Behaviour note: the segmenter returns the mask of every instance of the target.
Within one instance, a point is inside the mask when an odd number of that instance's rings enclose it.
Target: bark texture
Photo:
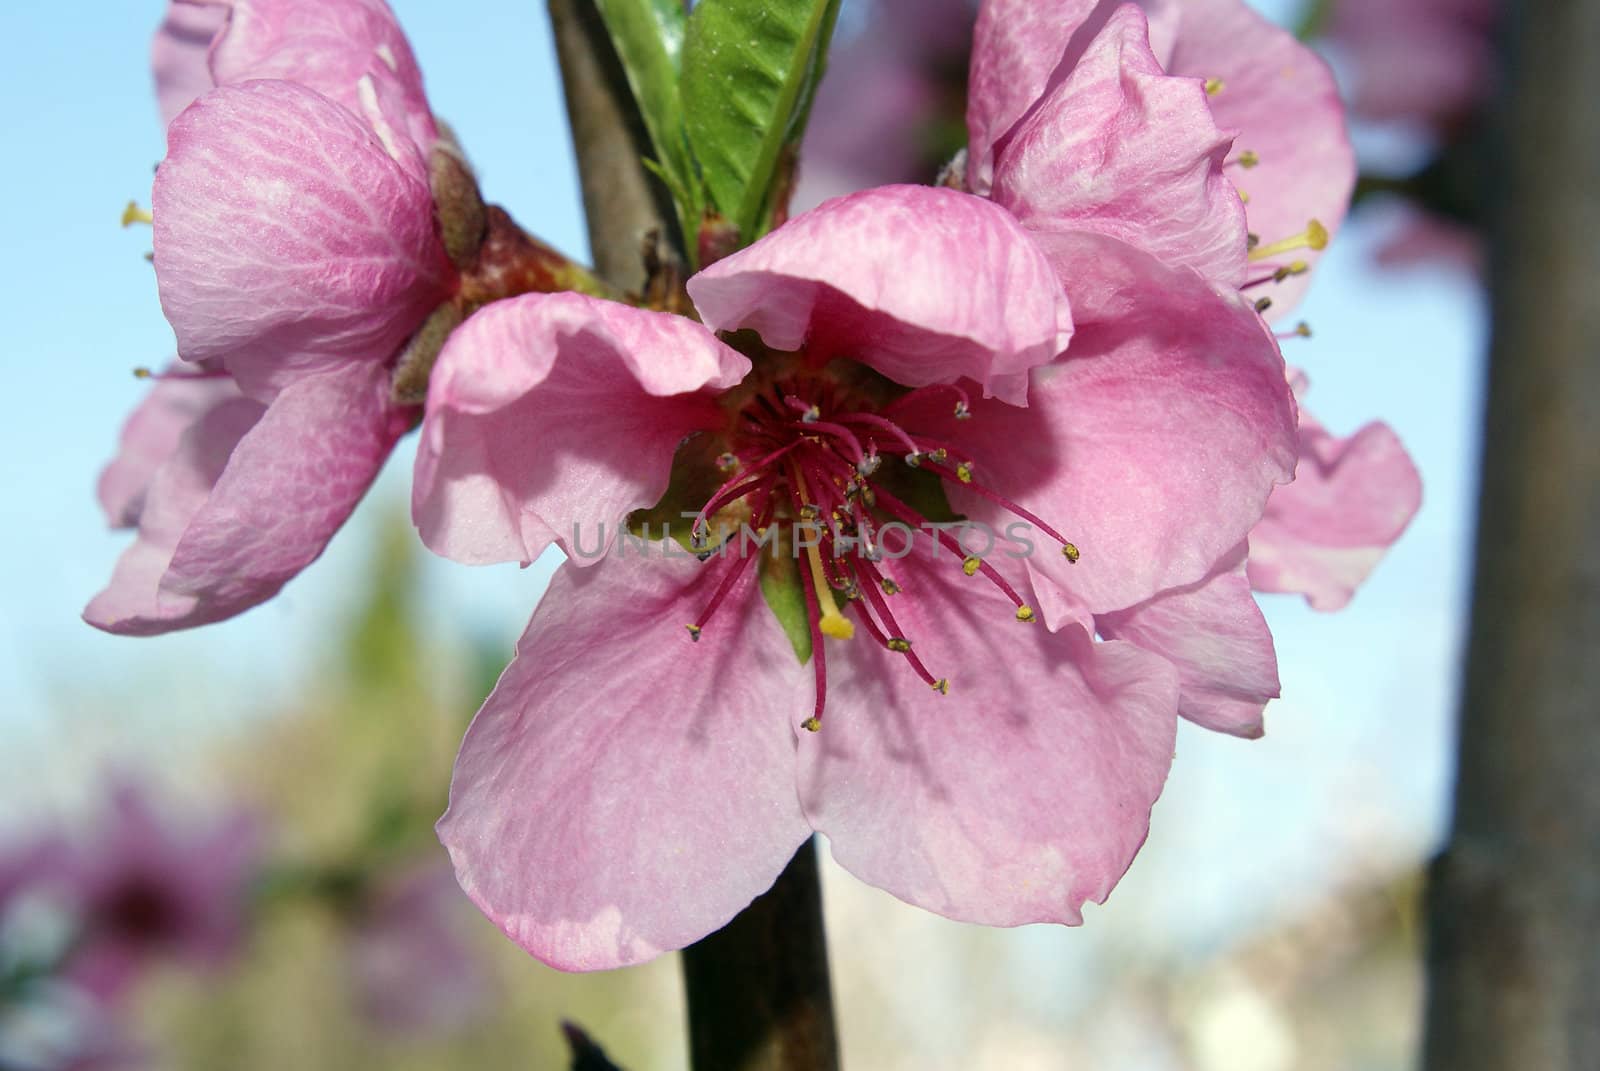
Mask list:
[[[1600,111],[1600,0],[1529,0],[1506,6],[1507,77],[1497,108],[1496,174],[1492,174],[1492,338],[1484,436],[1472,618],[1460,726],[1459,763],[1452,836],[1431,872],[1425,1062],[1431,1071],[1590,1071],[1600,1067]]]

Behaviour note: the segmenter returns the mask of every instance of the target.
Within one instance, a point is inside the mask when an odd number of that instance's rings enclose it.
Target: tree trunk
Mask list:
[[[1424,1055],[1430,1071],[1592,1071],[1600,1066],[1600,124],[1600,0],[1529,0],[1507,11],[1507,77],[1498,112],[1491,279],[1493,319],[1472,616],[1460,731],[1458,778],[1451,840],[1433,867],[1429,901],[1429,987]]]

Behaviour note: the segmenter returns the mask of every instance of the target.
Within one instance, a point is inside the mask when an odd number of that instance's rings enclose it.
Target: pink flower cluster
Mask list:
[[[1377,425],[1341,442],[1300,414],[1275,337],[1263,319],[1292,305],[1347,205],[1354,169],[1333,84],[1320,60],[1236,0],[987,0],[975,26],[966,154],[947,187],[884,186],[824,203],[687,281],[697,319],[575,293],[528,293],[482,304],[449,333],[430,374],[413,490],[414,520],[430,549],[464,563],[529,562],[554,544],[570,552],[463,744],[441,833],[465,892],[515,940],[547,963],[580,970],[637,963],[715,930],[770,884],[801,842],[822,831],[843,867],[906,900],[954,918],[999,925],[1080,921],[1083,902],[1104,900],[1139,848],[1171,760],[1177,718],[1252,737],[1278,684],[1272,641],[1250,589],[1299,592],[1328,609],[1343,603],[1416,509],[1417,477],[1391,433]],[[183,360],[202,370],[157,385],[163,420],[131,423],[106,501],[141,534],[90,620],[135,633],[209,621],[261,601],[320,551],[412,416],[390,393],[394,360],[455,279],[422,165],[435,135],[408,52],[379,0],[316,4],[326,35],[284,31],[289,2],[239,2],[209,52],[215,88],[173,122],[155,196],[156,266]],[[976,552],[942,526],[963,519],[1007,536]],[[649,554],[623,553],[653,519],[680,527]],[[757,532],[777,553],[730,553],[734,532]],[[911,534],[904,553],[888,553],[893,526]]]

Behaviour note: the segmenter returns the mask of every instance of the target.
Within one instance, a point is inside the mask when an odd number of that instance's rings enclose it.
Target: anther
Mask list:
[[[1253,251],[1260,245],[1260,236],[1250,231],[1247,235],[1247,249]]]
[[[135,378],[141,380],[154,378],[154,372],[148,367],[141,366],[133,368],[133,374]]]
[[[1286,266],[1281,267],[1274,272],[1273,277],[1275,282],[1284,282],[1288,277],[1304,274],[1309,270],[1309,264],[1303,260],[1297,260]]]
[[[862,457],[856,467],[859,474],[863,477],[870,477],[880,468],[882,459],[877,453],[869,453]]]
[[[923,455],[916,452],[912,452],[905,455],[904,459],[906,464],[913,468],[919,467],[921,463]]]
[[[690,636],[692,641],[698,642],[702,632],[702,627],[693,623],[684,625]]]
[[[1219,78],[1212,77],[1205,80],[1204,85],[1205,92],[1208,96],[1215,97],[1224,91],[1225,87],[1225,82]]]
[[[731,452],[723,452],[717,459],[716,464],[720,471],[725,472],[729,472],[738,466],[738,459],[736,455]]]
[[[963,462],[957,465],[956,471],[957,477],[964,484],[972,483],[973,473],[973,468],[971,462]]]
[[[1071,563],[1074,564],[1078,562],[1081,555],[1078,547],[1071,542],[1063,543],[1062,552],[1063,556]]]
[[[902,589],[892,578],[884,577],[881,582],[882,591],[887,595],[894,595],[899,593]]]
[[[1263,313],[1269,309],[1273,303],[1271,297],[1263,297],[1254,302],[1254,308],[1257,313]]]
[[[801,506],[799,514],[801,520],[810,521],[816,520],[820,515],[820,510],[818,506],[812,503],[806,503]]]
[[[1025,605],[1018,608],[1015,615],[1017,621],[1024,623],[1032,623],[1036,618],[1035,613],[1031,607]]]
[[[130,200],[120,218],[121,226],[126,228],[136,223],[140,223],[148,225],[153,224],[153,214],[148,210],[144,209],[135,202]]]
[[[1236,161],[1238,165],[1246,169],[1252,168],[1258,165],[1260,161],[1258,154],[1252,150],[1244,150],[1239,156]]]
[[[1312,330],[1307,322],[1301,321],[1291,331],[1275,333],[1275,337],[1281,340],[1285,340],[1298,337],[1301,338],[1308,338],[1312,337]]]
[[[972,414],[967,401],[963,400],[956,403],[954,410],[954,418],[957,420],[966,420],[971,418]]]
[[[811,716],[801,723],[802,728],[812,733],[818,732],[821,727],[821,722],[816,716]]]
[[[962,563],[963,572],[969,577],[976,575],[982,565],[982,559],[976,556],[968,556]]]
[[[1238,189],[1237,192],[1242,203],[1249,204],[1250,198],[1248,192],[1242,189]]]
[[[904,638],[898,637],[892,637],[887,640],[886,645],[889,650],[899,653],[904,653],[910,651],[912,646],[910,641]]]
[[[941,678],[930,686],[933,690],[942,695],[949,695],[950,683],[948,678]]]

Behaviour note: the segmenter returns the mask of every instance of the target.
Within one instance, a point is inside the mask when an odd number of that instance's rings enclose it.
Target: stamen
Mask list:
[[[230,373],[221,369],[172,370],[161,372],[156,372],[147,367],[141,366],[132,369],[135,379],[159,381],[180,380],[207,380],[228,378]]]
[[[882,586],[886,580],[870,563],[861,562],[858,567],[868,575],[861,587],[872,610],[882,619],[888,630],[900,636],[901,630],[883,596],[879,595],[873,581]],[[909,640],[901,640],[905,645],[904,649],[899,651],[923,680],[936,690],[939,684],[912,649]],[[891,641],[878,632],[874,625],[872,629],[879,640],[892,650]],[[871,621],[867,615],[863,615],[863,621]],[[947,680],[943,692],[948,690]]]
[[[821,717],[825,705],[826,687],[825,647],[820,622],[817,586],[810,572],[805,569],[800,569],[801,576],[806,595],[808,629],[811,636],[815,683],[815,703],[812,716],[800,724],[809,732],[817,732],[821,726]]]
[[[153,216],[151,212],[143,208],[134,201],[130,200],[120,217],[121,227],[126,228],[136,223],[153,225]]]
[[[1303,248],[1319,251],[1325,248],[1329,239],[1328,230],[1318,221],[1312,218],[1304,231],[1264,246],[1257,244],[1251,246],[1248,256],[1250,261],[1258,261]]]
[[[974,576],[984,564],[981,558],[974,556],[968,556],[962,563],[963,572],[969,577]]]
[[[1263,313],[1269,309],[1273,303],[1271,297],[1263,297],[1256,300],[1254,307],[1255,311],[1259,314]]]
[[[890,650],[899,653],[908,653],[911,649],[911,645],[910,641],[900,637],[892,637],[887,640],[886,646]]]
[[[1204,89],[1207,95],[1211,97],[1215,97],[1221,94],[1225,88],[1225,82],[1219,78],[1212,77],[1205,80],[1204,85]]]
[[[840,417],[841,422],[850,423],[865,423],[884,430],[897,439],[906,447],[909,456],[919,454],[922,448],[897,424],[877,414],[862,412],[855,412]]]
[[[855,635],[853,625],[840,612],[834,600],[831,587],[827,583],[818,548],[815,544],[806,547],[806,553],[809,560],[809,570],[802,568],[802,576],[809,576],[809,586],[819,614],[819,628],[821,633],[835,638],[849,640]],[[795,466],[793,470],[797,494],[809,498],[809,493],[804,476],[799,467]]]
[[[1285,332],[1276,332],[1275,337],[1281,340],[1286,340],[1294,338],[1312,338],[1312,330],[1307,322],[1301,321],[1292,330]]]
[[[1231,165],[1235,164],[1240,167],[1246,169],[1251,169],[1255,167],[1260,163],[1260,159],[1257,153],[1252,150],[1243,150],[1237,158],[1228,162]]]
[[[806,423],[813,423],[820,419],[821,414],[820,407],[814,403],[810,403],[791,395],[785,395],[783,401],[790,407],[801,413],[801,420]]]
[[[1079,560],[1081,556],[1079,549],[1076,545],[1070,542],[1065,542],[1062,548],[1063,556],[1067,559],[1070,564],[1076,564]]]
[[[1018,608],[1015,616],[1018,621],[1024,623],[1030,623],[1035,621],[1036,617],[1035,613],[1031,607],[1025,605]]]
[[[971,462],[965,462],[953,472],[944,466],[933,465],[929,466],[934,472],[947,479],[954,477],[973,492],[1034,525],[1058,543],[1068,544],[1068,540],[1060,533],[1036,515],[985,486],[973,480]],[[961,474],[964,466],[967,474]]]

